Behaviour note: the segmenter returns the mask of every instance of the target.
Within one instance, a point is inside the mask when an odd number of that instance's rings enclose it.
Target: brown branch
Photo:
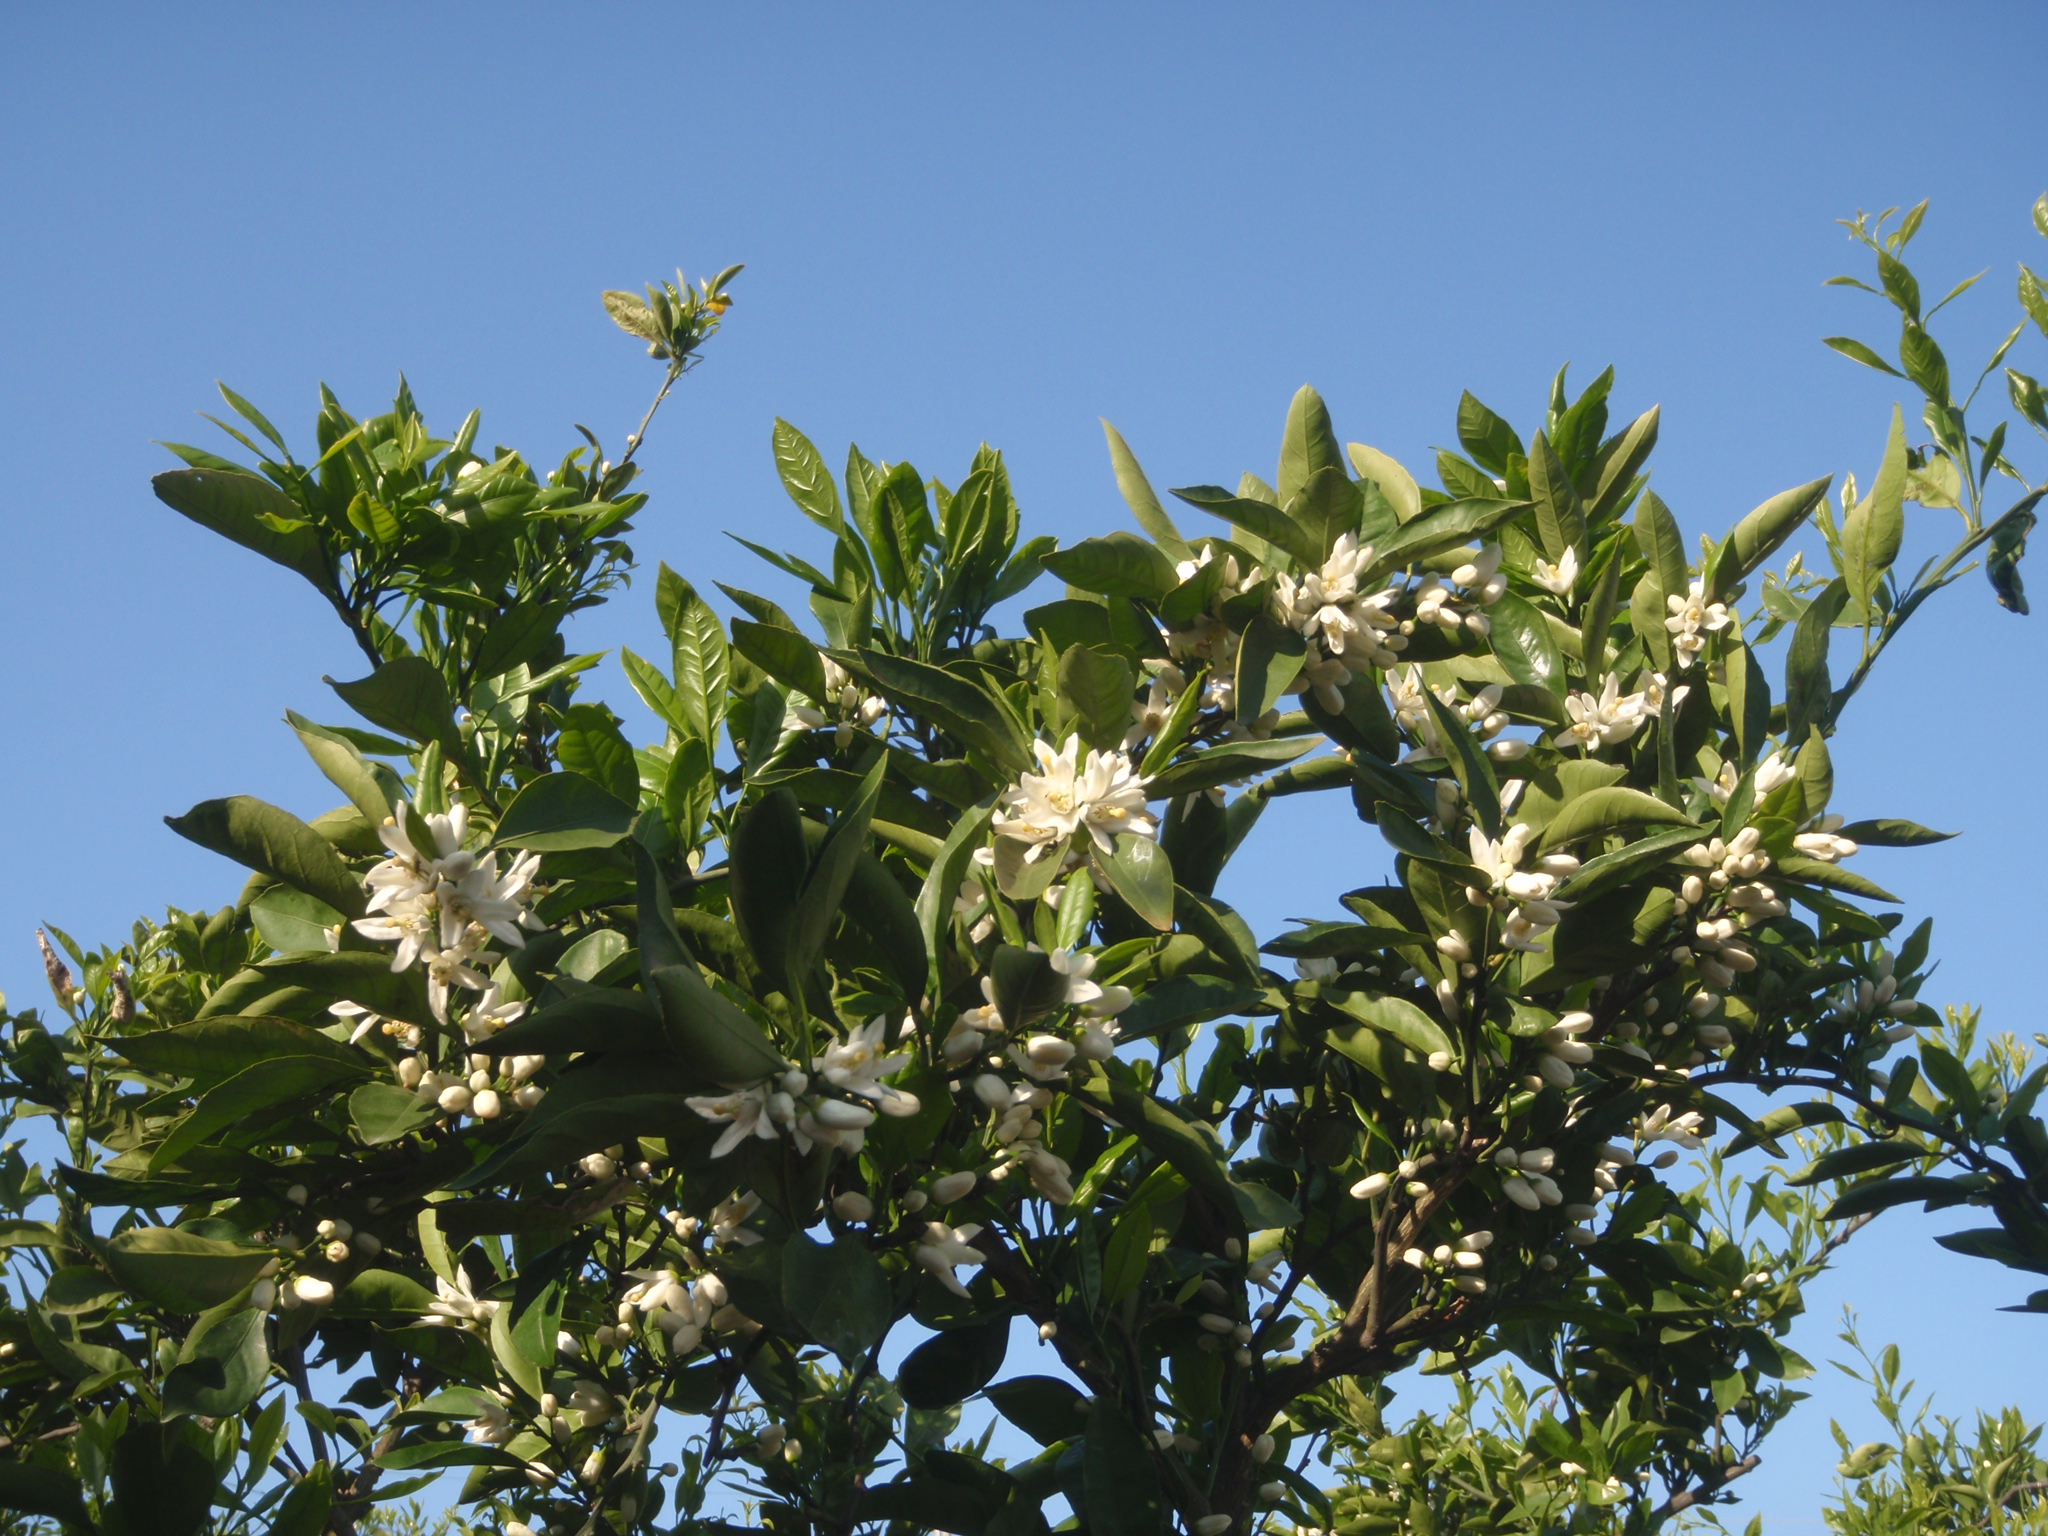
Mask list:
[[[1711,1503],[1728,1484],[1756,1469],[1762,1458],[1753,1453],[1693,1488],[1675,1493],[1651,1514],[1649,1524],[1653,1529],[1672,1516],[1698,1504]]]

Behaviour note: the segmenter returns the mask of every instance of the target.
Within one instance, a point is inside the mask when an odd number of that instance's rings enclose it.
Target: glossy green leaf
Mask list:
[[[1251,724],[1279,706],[1281,700],[1297,681],[1306,662],[1306,642],[1299,632],[1274,620],[1270,615],[1261,612],[1247,625],[1238,650],[1235,683],[1235,700],[1238,720]]]
[[[860,1239],[846,1235],[824,1244],[797,1233],[783,1249],[782,1288],[786,1308],[812,1339],[837,1355],[851,1369],[888,1331],[894,1308],[888,1276]]]
[[[267,480],[245,473],[205,467],[162,472],[152,478],[152,488],[160,500],[196,523],[301,575],[325,592],[333,589],[334,577],[329,570],[316,529],[296,502]]]
[[[1570,476],[1543,432],[1539,432],[1532,442],[1529,455],[1530,497],[1535,509],[1535,527],[1543,549],[1552,562],[1560,560],[1567,549],[1577,550],[1583,561],[1586,543],[1586,516]]]
[[[1063,1379],[1026,1374],[987,1387],[985,1395],[1003,1418],[1043,1446],[1074,1438],[1085,1430],[1090,1401]]]
[[[1546,618],[1534,605],[1512,593],[1503,594],[1488,610],[1491,645],[1503,668],[1515,682],[1541,688],[1554,696],[1561,696],[1568,688],[1562,652]]]
[[[454,706],[440,670],[420,656],[401,656],[384,664],[369,676],[350,682],[326,681],[358,714],[380,728],[419,744],[438,743],[449,761],[462,762],[466,751],[454,719]]]
[[[817,706],[830,705],[821,656],[816,646],[806,637],[791,629],[739,619],[731,621],[733,648],[771,676]]]
[[[1291,400],[1284,431],[1275,488],[1283,507],[1299,495],[1316,473],[1329,467],[1343,471],[1344,457],[1322,398],[1311,386],[1304,384]]]
[[[1735,584],[1763,564],[1809,517],[1827,494],[1832,481],[1831,475],[1778,494],[1745,515],[1729,533],[1725,565],[1718,561],[1712,575],[1710,598],[1719,601]]]
[[[177,1312],[197,1314],[228,1301],[253,1282],[274,1259],[274,1253],[164,1227],[138,1227],[120,1233],[106,1241],[102,1254],[109,1270],[127,1291],[146,1302]]]
[[[998,770],[1011,778],[1030,767],[1032,760],[1020,724],[981,687],[954,672],[914,660],[865,649],[859,653],[861,662],[885,697],[930,720],[967,747],[982,754]]]
[[[350,871],[326,839],[287,812],[249,796],[236,796],[199,803],[183,816],[164,818],[171,829],[189,840],[300,890],[349,918],[362,916],[366,899],[361,881]]]
[[[1163,1536],[1168,1527],[1165,1505],[1159,1484],[1153,1446],[1143,1437],[1111,1394],[1097,1393],[1089,1412],[1082,1460],[1084,1499],[1091,1536]]]
[[[912,1350],[897,1371],[896,1386],[906,1405],[914,1409],[927,1410],[951,1406],[981,1391],[1001,1368],[1007,1349],[1010,1320],[1005,1315],[986,1322],[945,1329]]]
[[[1196,485],[1171,490],[1175,497],[1228,522],[1287,555],[1302,569],[1313,569],[1321,564],[1321,552],[1316,541],[1305,529],[1276,506],[1257,499],[1236,495],[1216,485]]]
[[[790,498],[807,517],[824,528],[836,532],[843,526],[844,516],[837,488],[819,452],[805,435],[779,416],[772,431],[772,449],[779,477]]]
[[[1134,682],[1131,667],[1123,658],[1090,646],[1072,645],[1059,657],[1056,676],[1060,702],[1072,718],[1087,747],[1107,751],[1119,748],[1131,725]]]
[[[578,704],[562,710],[556,744],[557,757],[565,770],[582,775],[597,784],[622,805],[637,806],[639,799],[639,775],[634,753],[610,711],[602,705]]]
[[[137,1416],[115,1444],[111,1460],[112,1511],[121,1536],[198,1536],[205,1528],[220,1480],[211,1456],[211,1437],[189,1419],[155,1422]]]
[[[1895,405],[1889,436],[1880,468],[1867,496],[1848,512],[1841,530],[1843,574],[1854,613],[1866,613],[1883,578],[1898,555],[1904,533],[1903,503],[1907,473],[1907,449],[1901,409]]]
[[[396,1084],[373,1082],[360,1086],[351,1093],[348,1103],[351,1121],[364,1144],[370,1146],[383,1145],[401,1139],[435,1120],[441,1114],[436,1103]]]
[[[263,1113],[368,1073],[364,1065],[338,1062],[326,1055],[282,1056],[253,1064],[205,1093],[190,1113],[164,1136],[152,1153],[149,1167],[152,1174],[176,1166],[185,1155],[221,1133]]]
[[[715,613],[690,584],[663,563],[657,576],[656,603],[663,627],[671,643],[673,687],[678,707],[691,728],[689,733],[706,742],[716,742],[718,729],[726,714],[730,664],[726,640]]]
[[[1392,506],[1399,521],[1406,524],[1421,515],[1423,509],[1420,489],[1412,474],[1389,454],[1363,444],[1354,443],[1347,445],[1347,454],[1353,467],[1361,478],[1375,483]]]
[[[1169,931],[1173,927],[1174,891],[1173,872],[1166,852],[1151,838],[1126,833],[1117,835],[1111,855],[1098,860],[1113,889],[1143,920],[1159,931]]]
[[[1827,662],[1833,622],[1848,600],[1848,588],[1839,577],[1814,597],[1799,621],[1786,653],[1787,741],[1802,741],[1811,729],[1826,730],[1832,713],[1832,686]]]
[[[384,764],[371,762],[356,743],[337,730],[316,724],[288,710],[287,720],[316,765],[373,827],[382,823],[405,798],[404,788],[396,773]]]
[[[1391,996],[1376,996],[1361,992],[1330,993],[1328,1000],[1343,1013],[1393,1038],[1422,1058],[1438,1053],[1456,1056],[1454,1044],[1441,1026],[1414,1004],[1402,998]]]
[[[163,1403],[167,1414],[198,1414],[215,1418],[239,1413],[259,1395],[268,1381],[270,1361],[265,1328],[267,1313],[254,1307],[229,1313],[194,1331],[179,1352],[178,1362],[163,1382]]]
[[[1506,475],[1510,457],[1521,457],[1524,453],[1522,441],[1507,422],[1467,391],[1461,394],[1457,417],[1457,430],[1460,441],[1475,462],[1495,476]]]
[[[1136,520],[1147,535],[1174,560],[1186,558],[1189,552],[1185,540],[1159,501],[1136,458],[1117,429],[1104,418],[1103,425],[1114,472],[1120,492]]]
[[[1597,836],[1628,826],[1691,825],[1683,812],[1642,791],[1618,785],[1595,789],[1568,802],[1544,829],[1542,847],[1557,848],[1591,836]]]
[[[550,853],[611,847],[631,830],[633,808],[597,781],[579,772],[557,772],[532,780],[522,788],[506,808],[494,840],[497,845]]]
[[[1092,538],[1044,557],[1044,569],[1075,587],[1113,597],[1131,597],[1154,600],[1171,590],[1180,581],[1172,561],[1157,545],[1120,530],[1099,538]]]
[[[674,1050],[679,1060],[693,1072],[726,1087],[742,1087],[784,1070],[784,1058],[752,1018],[709,986],[692,964],[657,969],[650,978]]]

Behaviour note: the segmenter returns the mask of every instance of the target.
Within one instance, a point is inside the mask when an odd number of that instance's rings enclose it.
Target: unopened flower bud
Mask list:
[[[874,1204],[867,1195],[858,1191],[844,1191],[834,1197],[832,1204],[835,1212],[841,1219],[852,1222],[868,1222],[874,1214]]]
[[[1353,1184],[1350,1189],[1350,1195],[1354,1198],[1363,1200],[1374,1199],[1384,1194],[1390,1185],[1391,1181],[1388,1175],[1382,1172],[1370,1174]]]

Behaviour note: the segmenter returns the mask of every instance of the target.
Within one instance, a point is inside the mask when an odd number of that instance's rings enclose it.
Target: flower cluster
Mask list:
[[[1272,596],[1273,615],[1278,621],[1303,635],[1311,649],[1303,674],[1303,691],[1313,691],[1324,708],[1335,714],[1343,710],[1342,690],[1354,677],[1346,662],[1365,662],[1384,668],[1393,666],[1408,641],[1398,633],[1400,622],[1390,609],[1400,594],[1398,587],[1361,595],[1359,578],[1371,565],[1375,552],[1370,545],[1360,546],[1354,534],[1342,534],[1319,569],[1297,579],[1284,573],[1276,578]]]
[[[1209,669],[1202,702],[1203,708],[1229,712],[1235,708],[1234,682],[1236,654],[1240,643],[1239,629],[1223,621],[1220,611],[1223,603],[1261,585],[1266,573],[1257,565],[1241,575],[1235,554],[1224,554],[1218,588],[1206,611],[1187,627],[1161,626],[1170,657],[1181,668],[1204,665]],[[1182,582],[1190,580],[1215,560],[1215,546],[1205,544],[1197,557],[1179,562],[1175,571]],[[1169,686],[1176,695],[1184,683]]]
[[[1440,1244],[1430,1253],[1415,1247],[1407,1248],[1400,1256],[1402,1262],[1422,1272],[1448,1274],[1457,1292],[1479,1296],[1487,1291],[1487,1282],[1481,1271],[1485,1265],[1484,1251],[1494,1241],[1494,1234],[1487,1229],[1462,1234],[1454,1243]]]
[[[789,717],[810,729],[820,729],[830,722],[835,725],[835,747],[843,751],[856,730],[867,731],[888,712],[884,699],[864,693],[842,666],[829,656],[820,653],[827,698],[823,700],[791,703]]]
[[[1570,723],[1552,738],[1558,747],[1577,747],[1589,751],[1598,746],[1619,744],[1632,738],[1644,724],[1656,718],[1663,708],[1666,679],[1662,674],[1646,673],[1639,677],[1637,692],[1621,695],[1618,677],[1610,672],[1599,696],[1579,690],[1569,693],[1564,703]],[[1674,708],[1683,703],[1689,689],[1681,687],[1671,694]]]
[[[1468,843],[1473,863],[1489,882],[1486,887],[1472,886],[1466,892],[1468,902],[1507,914],[1499,940],[1505,948],[1532,952],[1540,949],[1543,936],[1572,904],[1558,901],[1553,894],[1559,882],[1577,872],[1580,860],[1568,854],[1552,853],[1538,857],[1532,870],[1520,868],[1534,830],[1525,823],[1516,823],[1498,840],[1489,839],[1478,826],[1469,830]]]
[[[686,1104],[703,1118],[726,1126],[709,1153],[714,1159],[729,1154],[750,1136],[769,1141],[786,1132],[799,1152],[806,1155],[818,1144],[856,1154],[864,1144],[866,1130],[880,1113],[900,1118],[917,1114],[922,1105],[915,1095],[880,1081],[910,1065],[909,1053],[887,1054],[883,1042],[888,1020],[880,1015],[829,1045],[817,1060],[817,1077],[794,1066],[777,1076],[722,1095],[689,1097]],[[815,1089],[819,1079],[842,1096]],[[872,1109],[854,1099],[872,1101]]]
[[[490,1120],[500,1117],[508,1103],[522,1111],[538,1107],[545,1095],[545,1089],[530,1080],[547,1062],[543,1055],[519,1055],[494,1058],[487,1052],[472,1052],[467,1060],[468,1073],[433,1071],[419,1054],[402,1057],[394,1071],[399,1085],[413,1091],[421,1103],[432,1103],[448,1115]]]
[[[1670,616],[1665,621],[1680,670],[1690,667],[1705,647],[1707,634],[1725,630],[1731,624],[1731,615],[1725,604],[1706,602],[1703,578],[1693,578],[1687,595],[1670,595],[1666,600]]]
[[[1062,847],[1084,829],[1104,856],[1113,852],[1116,834],[1156,835],[1159,823],[1147,810],[1143,782],[1123,752],[1089,750],[1082,760],[1079,735],[1071,735],[1058,753],[1045,741],[1033,743],[1040,773],[1024,773],[1003,794],[1004,807],[991,820],[997,836],[1028,844],[1026,861],[1035,861],[1050,848]]]
[[[467,807],[458,800],[446,815],[420,816],[432,839],[432,852],[417,849],[405,825],[418,814],[407,804],[376,829],[391,856],[367,873],[368,915],[353,924],[357,931],[374,941],[398,943],[391,970],[399,973],[420,962],[426,971],[430,1004],[437,1019],[446,1024],[450,991],[457,986],[482,993],[490,989],[488,971],[499,959],[484,948],[494,936],[514,948],[524,947],[523,932],[544,928],[527,906],[527,895],[541,856],[526,852],[501,876],[495,853],[466,850]]]

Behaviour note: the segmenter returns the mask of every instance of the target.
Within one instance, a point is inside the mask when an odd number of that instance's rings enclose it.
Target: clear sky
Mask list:
[[[1005,449],[1031,530],[1078,538],[1122,519],[1095,418],[1115,420],[1161,485],[1271,474],[1286,399],[1306,379],[1325,392],[1341,430],[1426,471],[1466,387],[1527,428],[1557,365],[1618,368],[1617,409],[1665,408],[1655,483],[1690,531],[1717,531],[1772,492],[1830,471],[1874,472],[1893,392],[1817,343],[1844,330],[1883,341],[1889,310],[1821,280],[1859,263],[1833,217],[1933,197],[1913,258],[1932,289],[1989,266],[1941,336],[1959,373],[2012,324],[2014,263],[2048,264],[2025,210],[2048,183],[2040,73],[2048,13],[2036,2],[1974,5],[1439,6],[12,6],[0,11],[0,451],[0,647],[8,815],[0,823],[0,984],[22,1005],[43,993],[30,930],[47,918],[90,940],[118,935],[137,912],[231,901],[241,877],[160,824],[198,799],[247,791],[311,815],[333,799],[280,722],[285,708],[341,719],[319,676],[361,670],[340,629],[296,578],[210,538],[152,500],[159,437],[207,442],[222,377],[305,442],[322,378],[359,412],[386,401],[401,368],[436,425],[481,406],[485,438],[559,457],[581,420],[615,446],[638,420],[657,370],[603,319],[597,290],[747,261],[727,328],[651,437],[638,549],[691,575],[780,588],[719,530],[801,549],[810,530],[776,487],[767,439],[781,413],[837,457],[846,443],[956,479],[983,438]],[[1983,1001],[1993,1028],[2035,1030],[2040,921],[2043,624],[2002,613],[1974,575],[1920,617],[1842,733],[1839,807],[1967,830],[1957,842],[1860,865],[1937,919],[1938,999]],[[2031,1285],[1928,1240],[1970,1219],[1896,1213],[1855,1240],[1794,1344],[1824,1361],[1843,1300],[1956,1412],[2014,1401],[2047,1418],[2048,1319],[1997,1313]],[[1226,891],[1267,931],[1379,876],[1385,850],[1329,808],[1268,819],[1265,860]],[[1825,1420],[1874,1432],[1852,1385],[1827,1368],[1743,1491],[1776,1531],[1813,1531],[1835,1457]],[[651,647],[658,628],[644,587],[581,624],[579,648]],[[2012,361],[2048,374],[2048,343],[2029,335]],[[624,711],[629,691],[609,664],[593,686]]]

